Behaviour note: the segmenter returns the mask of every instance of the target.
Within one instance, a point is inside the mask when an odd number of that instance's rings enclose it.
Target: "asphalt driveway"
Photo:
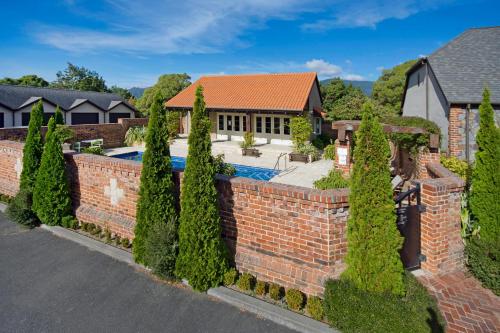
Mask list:
[[[130,266],[40,229],[26,230],[9,221],[0,212],[0,332],[222,332],[294,332],[286,328],[255,316],[202,294],[156,281],[143,272],[136,271]]]

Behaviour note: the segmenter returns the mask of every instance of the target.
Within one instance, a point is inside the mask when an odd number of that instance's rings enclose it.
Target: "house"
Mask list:
[[[237,75],[207,76],[202,77],[170,100],[166,102],[166,109],[182,111],[184,115],[182,119],[182,127],[185,133],[189,133],[190,119],[195,96],[195,91],[198,86],[203,86],[206,106],[212,126],[211,131],[212,139],[242,141],[245,132],[253,132],[256,142],[263,144],[267,143],[291,145],[290,119],[293,117],[305,114],[311,120],[315,135],[321,134],[322,121],[320,88],[316,73],[307,73],[292,73]]]
[[[485,87],[489,87],[497,125],[500,124],[500,27],[469,29],[427,57],[422,58],[407,72],[405,90],[402,103],[403,116],[418,116],[435,122],[441,129],[442,136],[441,149],[464,160],[473,161],[477,147],[475,139],[479,126],[478,107],[482,100],[482,94]]]
[[[44,107],[44,115],[45,123],[54,114],[57,106],[59,105],[67,125],[90,124],[116,123],[119,118],[133,118],[136,111],[134,107],[127,103],[123,98],[116,94],[95,92],[35,87],[11,85],[0,85],[0,128],[7,127],[27,126],[30,118],[30,113],[34,103],[42,99]]]

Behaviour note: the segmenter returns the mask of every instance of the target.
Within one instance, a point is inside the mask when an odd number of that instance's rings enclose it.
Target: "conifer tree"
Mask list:
[[[38,171],[33,193],[33,210],[37,215],[41,222],[48,225],[61,225],[63,218],[71,215],[71,199],[67,175],[65,166],[66,166],[61,144],[62,140],[56,129],[56,122],[53,116],[51,117],[48,124],[48,130],[46,136],[46,141],[41,161],[40,167]]]
[[[500,130],[495,125],[493,108],[490,102],[490,92],[486,88],[483,93],[483,100],[479,108],[480,126],[476,138],[478,149],[475,155],[475,167],[473,172],[470,202],[471,209],[474,217],[480,226],[480,237],[486,241],[500,242]]]
[[[143,157],[143,166],[141,176],[141,182],[137,207],[137,214],[135,230],[135,237],[133,243],[133,249],[134,259],[139,262],[149,266],[147,249],[146,245],[149,231],[154,224],[163,223],[175,223],[176,219],[176,206],[174,195],[174,187],[169,146],[169,138],[165,112],[162,108],[162,99],[160,94],[157,94],[154,102],[151,106],[149,113],[150,117],[148,127],[146,141],[146,148]]]
[[[360,289],[375,292],[390,292],[396,294],[404,294],[403,275],[404,271],[398,250],[401,248],[403,240],[397,228],[392,193],[389,165],[390,150],[388,142],[381,125],[373,115],[373,106],[369,103],[365,103],[362,120],[356,135],[356,146],[354,152],[354,164],[349,201],[350,207],[347,236],[348,246],[348,252],[346,258],[347,268],[343,276],[349,279]]]
[[[55,115],[54,116],[56,125],[63,125],[65,124],[63,115],[61,110],[59,106],[57,106],[55,111]]]
[[[215,168],[211,152],[210,130],[211,126],[205,108],[203,89],[200,85],[196,91],[196,95],[193,110],[191,131],[188,140],[189,146],[181,193],[181,207],[179,233],[179,254],[176,264],[176,275],[181,278],[186,278],[195,290],[204,291],[219,284],[228,267],[227,252],[224,241],[221,236],[221,228],[217,197],[217,191],[215,185]]]

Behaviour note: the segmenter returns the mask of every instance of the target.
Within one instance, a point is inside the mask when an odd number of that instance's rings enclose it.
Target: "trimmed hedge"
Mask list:
[[[288,289],[285,296],[286,302],[289,308],[293,310],[298,311],[302,309],[305,299],[304,294],[300,291],[296,289]]]
[[[364,291],[357,288],[353,283],[346,279],[326,281],[324,299],[325,313],[331,326],[335,327],[345,333],[354,332],[358,333],[391,332],[397,333],[402,332],[444,332],[444,323],[434,299],[429,295],[424,287],[410,274],[406,274],[404,279],[406,292],[406,296],[398,296],[391,293],[377,293]]]
[[[473,236],[472,238],[468,240],[466,245],[467,265],[469,269],[477,279],[481,281],[484,287],[491,289],[496,295],[500,296],[500,242],[495,242],[482,239]]]
[[[321,321],[324,317],[324,307],[323,302],[319,297],[315,296],[311,296],[307,299],[306,310],[307,312],[313,319]]]
[[[269,286],[269,294],[270,298],[276,301],[279,301],[283,296],[283,288],[279,285],[275,283],[271,283]]]
[[[336,169],[332,169],[327,176],[323,177],[319,179],[314,182],[314,187],[321,190],[341,188],[345,188],[349,187],[349,180],[344,177],[341,171]]]
[[[266,282],[262,281],[257,281],[255,288],[255,293],[260,296],[264,296],[266,293],[267,286]]]
[[[230,286],[235,284],[237,280],[238,276],[238,272],[235,268],[231,268],[224,274],[223,283],[226,286]]]
[[[255,283],[255,277],[248,273],[243,273],[240,277],[237,282],[237,287],[242,290],[245,291],[249,291],[253,290]]]

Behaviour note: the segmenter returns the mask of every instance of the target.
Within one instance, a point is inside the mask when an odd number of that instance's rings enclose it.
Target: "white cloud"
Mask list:
[[[75,25],[58,26],[41,23],[30,27],[29,31],[42,43],[67,51],[79,53],[109,51],[116,51],[146,54],[182,54],[222,52],[225,48],[233,46],[240,47],[248,45],[243,36],[248,30],[265,28],[267,22],[271,20],[295,20],[307,30],[324,30],[341,27],[374,27],[380,22],[391,18],[402,19],[421,11],[431,9],[453,0],[392,0],[388,1],[376,0],[334,0],[330,1],[312,0],[186,0],[179,1],[165,0],[106,0],[97,10],[95,5],[89,6],[87,2],[65,0],[69,11],[86,19],[96,21],[90,25],[100,27],[94,29]],[[322,19],[305,23],[304,14],[313,12]]]
[[[380,72],[381,72],[385,69],[384,66],[379,66],[375,68],[377,69],[376,70]]]
[[[319,77],[330,77],[339,76],[342,71],[341,67],[331,63],[327,62],[322,59],[313,59],[305,63],[305,67],[309,70],[317,72]]]
[[[347,74],[343,76],[344,79],[354,81],[361,81],[366,79],[363,76],[355,74]]]

